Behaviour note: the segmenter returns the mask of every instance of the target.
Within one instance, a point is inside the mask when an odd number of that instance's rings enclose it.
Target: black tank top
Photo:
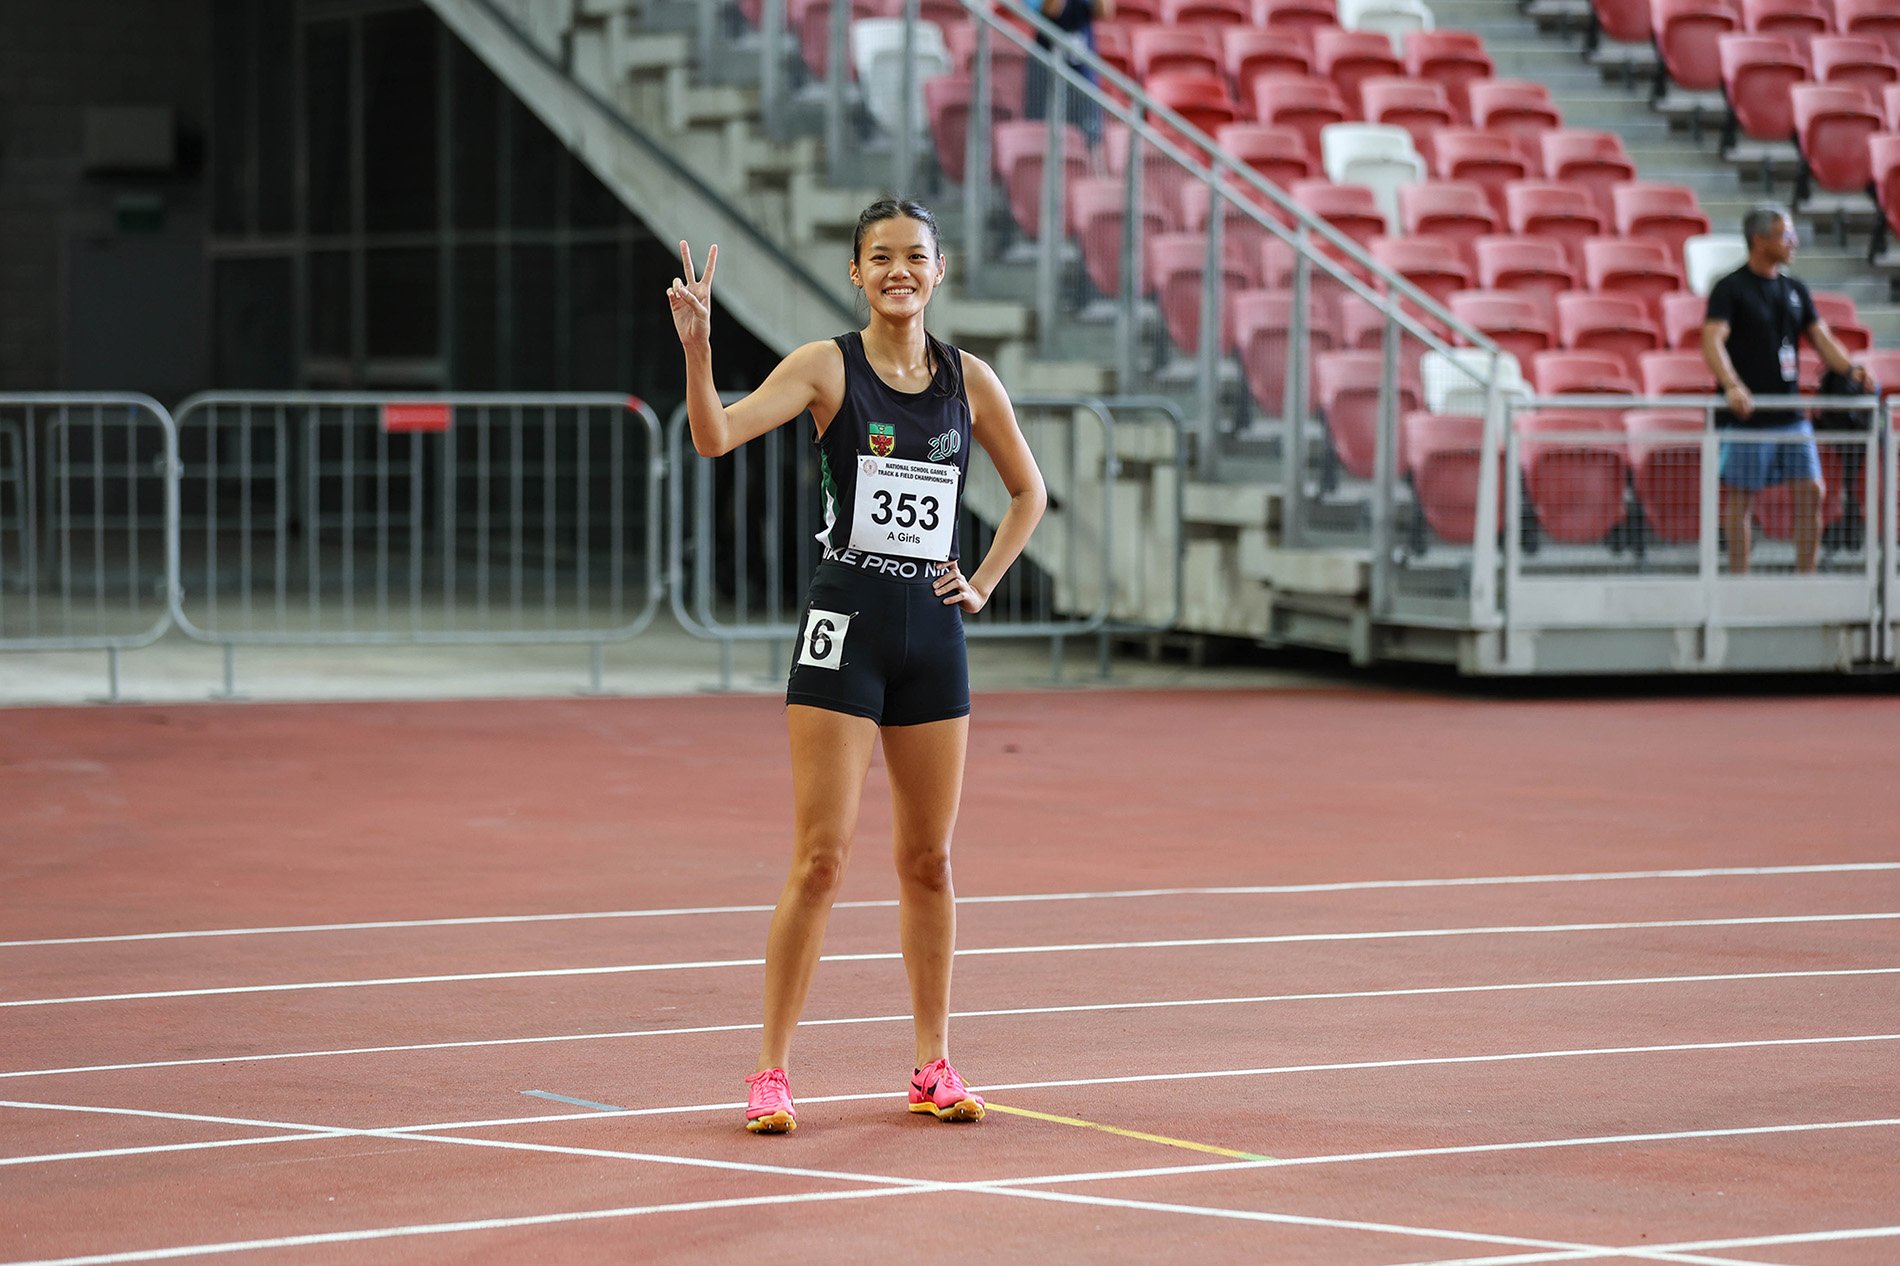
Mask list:
[[[944,344],[931,386],[916,394],[893,389],[875,373],[865,355],[861,332],[854,331],[835,337],[844,361],[844,391],[839,411],[815,442],[819,454],[825,527],[816,535],[826,559],[893,576],[913,579],[936,575],[942,562],[958,559],[957,523],[971,438],[970,415],[958,351]]]

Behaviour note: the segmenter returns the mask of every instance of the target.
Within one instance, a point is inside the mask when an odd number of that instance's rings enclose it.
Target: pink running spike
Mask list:
[[[795,1111],[785,1070],[781,1068],[771,1068],[744,1078],[750,1087],[745,1129],[755,1133],[790,1133],[796,1129]]]
[[[985,1113],[984,1099],[968,1090],[962,1078],[946,1059],[937,1059],[917,1070],[911,1081],[909,1095],[909,1111],[915,1113],[931,1113],[941,1121],[980,1121]]]

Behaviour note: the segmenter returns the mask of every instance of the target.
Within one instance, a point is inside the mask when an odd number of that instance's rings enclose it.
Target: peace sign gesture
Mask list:
[[[695,278],[692,256],[688,243],[683,240],[679,243],[684,279],[676,277],[668,291],[669,304],[682,345],[688,348],[709,346],[712,280],[718,251],[716,244],[709,248],[703,276]]]

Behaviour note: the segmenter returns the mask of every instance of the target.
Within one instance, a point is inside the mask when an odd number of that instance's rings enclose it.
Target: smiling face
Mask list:
[[[851,267],[852,281],[863,289],[873,312],[891,318],[902,318],[921,314],[944,275],[945,263],[931,226],[908,216],[899,215],[870,223],[864,231]]]

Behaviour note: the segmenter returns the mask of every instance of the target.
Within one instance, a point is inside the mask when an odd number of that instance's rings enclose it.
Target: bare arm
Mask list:
[[[1872,376],[1865,366],[1855,364],[1850,355],[1840,344],[1824,319],[1818,317],[1807,329],[1808,339],[1820,355],[1826,367],[1835,372],[1849,375],[1864,390],[1871,390],[1873,383]]]
[[[946,604],[958,603],[970,615],[980,611],[1006,572],[1022,552],[1047,506],[1046,488],[1032,453],[1022,434],[1007,394],[992,368],[977,357],[962,352],[966,389],[972,412],[972,435],[990,457],[1011,499],[995,531],[989,550],[974,573],[965,577],[954,562],[934,585]]]
[[[1703,355],[1729,405],[1730,410],[1739,419],[1746,419],[1754,410],[1752,395],[1742,383],[1733,366],[1725,347],[1730,327],[1727,321],[1709,320],[1703,325],[1701,342]]]

